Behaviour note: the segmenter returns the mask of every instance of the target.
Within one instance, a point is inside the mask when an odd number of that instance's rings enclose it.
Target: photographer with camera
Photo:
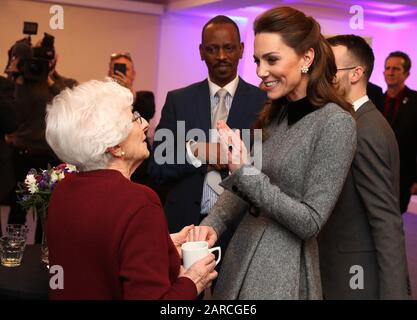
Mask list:
[[[65,87],[60,80],[54,81],[50,79],[55,72],[56,58],[54,46],[54,37],[46,33],[38,45],[32,46],[30,35],[37,33],[37,25],[25,23],[24,33],[29,36],[16,42],[9,51],[9,60],[5,72],[15,85],[13,108],[17,118],[17,128],[13,133],[8,135],[8,140],[12,147],[14,169],[16,181],[23,182],[30,168],[40,169],[47,169],[48,165],[55,166],[60,162],[47,143],[45,137],[45,125],[46,105]],[[11,209],[9,217],[9,223],[25,223],[26,212],[20,208],[14,191],[11,195]],[[36,242],[41,242],[41,227],[38,220],[36,235]]]
[[[54,58],[49,62],[50,66],[49,67],[50,71],[48,75],[48,84],[50,92],[52,96],[56,96],[57,95],[63,90],[66,88],[72,88],[78,84],[77,80],[71,78],[67,78],[61,75],[57,72],[56,67],[58,59],[58,55],[55,50],[55,53]],[[39,42],[36,46],[40,46]]]

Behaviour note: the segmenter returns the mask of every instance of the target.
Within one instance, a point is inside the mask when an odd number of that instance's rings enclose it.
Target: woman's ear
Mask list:
[[[303,56],[304,63],[303,67],[304,66],[308,68],[310,67],[314,60],[315,53],[313,48],[310,48],[305,52]]]
[[[125,153],[124,152],[119,145],[116,146],[107,148],[107,152],[111,153],[113,157],[118,158],[123,157]]]

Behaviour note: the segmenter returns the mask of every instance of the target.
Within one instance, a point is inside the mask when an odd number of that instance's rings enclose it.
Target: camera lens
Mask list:
[[[34,61],[32,61],[31,63],[30,61],[29,68],[31,73],[35,75],[38,75],[42,73],[42,67],[38,62]]]

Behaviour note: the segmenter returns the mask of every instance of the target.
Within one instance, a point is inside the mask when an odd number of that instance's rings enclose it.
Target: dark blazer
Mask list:
[[[320,265],[324,298],[329,299],[407,299],[409,294],[407,281],[408,276],[403,227],[398,201],[399,189],[399,154],[395,136],[389,125],[371,101],[367,101],[357,112],[355,116],[357,123],[357,150],[348,176],[337,204],[331,216],[319,235]],[[356,273],[350,270],[353,265],[360,265],[363,269],[364,288],[352,290],[349,283]]]
[[[149,174],[157,183],[170,184],[171,188],[167,196],[164,209],[167,217],[170,232],[176,232],[185,226],[192,224],[198,225],[200,221],[201,202],[204,179],[207,172],[207,165],[196,168],[185,160],[185,164],[178,163],[181,159],[175,159],[175,164],[157,164],[153,153],[149,166]],[[208,81],[204,80],[184,88],[169,92],[163,109],[160,122],[156,129],[153,147],[153,151],[158,154],[157,147],[162,144],[158,139],[158,130],[167,129],[174,133],[173,144],[167,143],[166,155],[177,156],[178,152],[185,155],[185,141],[192,138],[197,141],[197,137],[180,136],[181,132],[177,132],[177,121],[185,121],[185,133],[192,129],[197,128],[203,130],[208,141],[211,122],[210,95]],[[266,99],[266,94],[258,88],[239,78],[239,82],[228,117],[227,123],[230,127],[239,129],[250,128]]]
[[[382,88],[370,82],[368,82],[367,89],[367,94],[370,100],[373,102],[375,106],[379,109],[383,108],[384,104],[384,96]]]
[[[412,184],[417,182],[417,133],[417,91],[412,90],[405,86],[404,96],[396,117],[391,125],[397,139],[400,155],[400,206],[401,212],[406,212],[410,197],[410,188]],[[385,92],[384,99],[386,96]]]

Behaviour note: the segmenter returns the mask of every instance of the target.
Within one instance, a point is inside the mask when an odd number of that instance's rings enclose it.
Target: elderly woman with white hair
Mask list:
[[[50,299],[194,299],[216,278],[214,255],[210,255],[186,269],[181,266],[179,246],[186,241],[187,235],[193,226],[185,227],[180,233],[169,235],[162,207],[157,195],[148,187],[130,182],[130,176],[149,154],[145,140],[148,123],[137,112],[132,113],[133,93],[112,81],[103,82],[92,80],[71,89],[67,89],[57,96],[47,108],[46,137],[49,144],[61,160],[77,166],[80,172],[68,176],[58,184],[52,195],[49,205],[47,228],[50,264],[63,266],[64,273],[64,288],[50,291]]]

